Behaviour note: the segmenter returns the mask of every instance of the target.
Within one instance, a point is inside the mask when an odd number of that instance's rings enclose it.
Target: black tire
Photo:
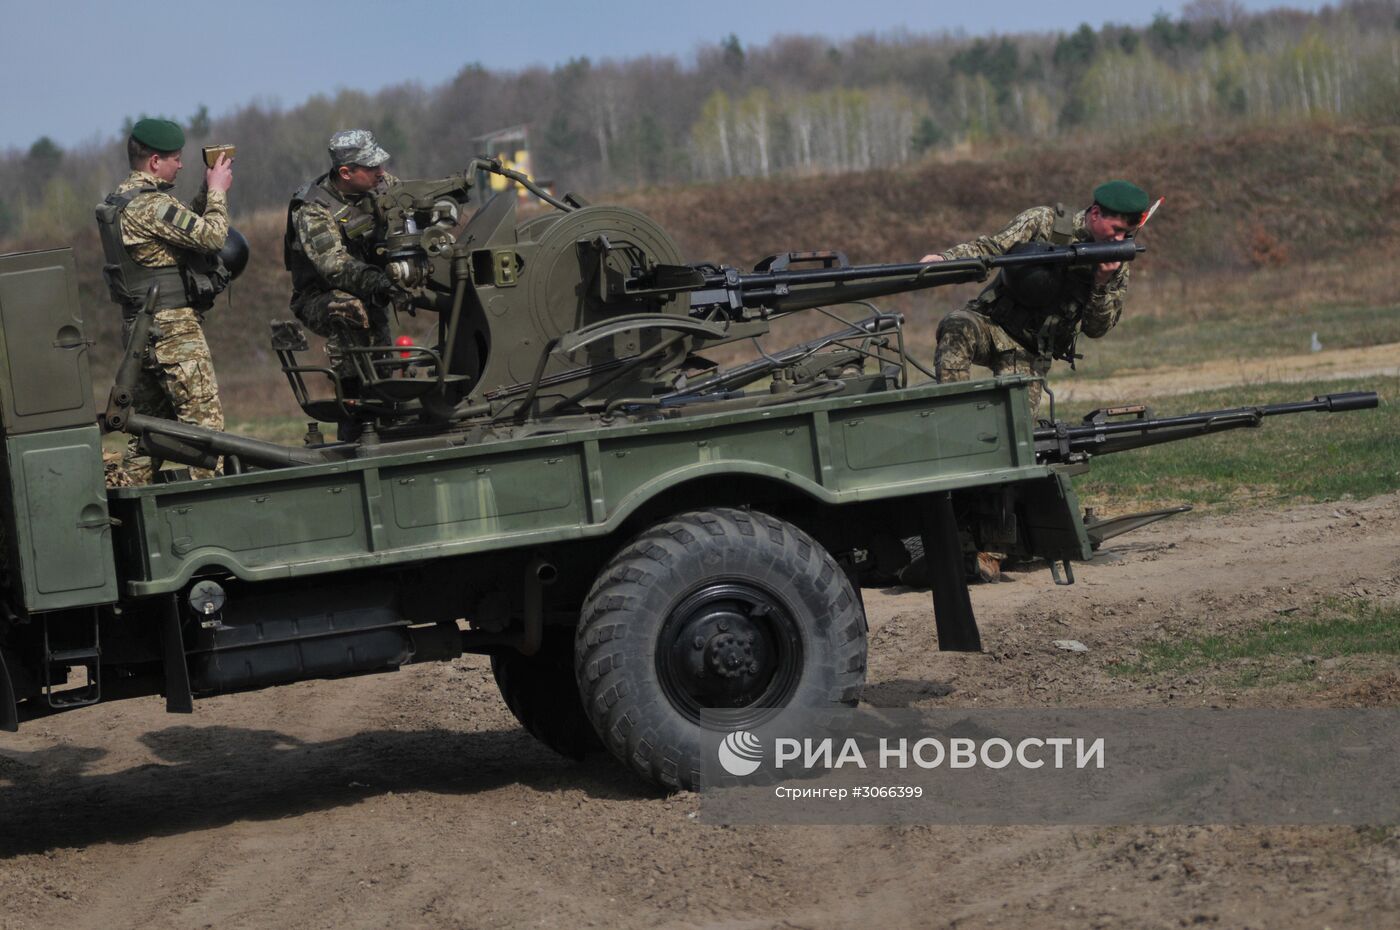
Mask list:
[[[492,672],[505,703],[524,728],[546,746],[567,757],[581,759],[602,749],[602,744],[584,712],[573,669],[572,656],[565,642],[562,648],[546,646],[546,650],[534,656],[526,656],[516,652],[499,653],[491,657]]]
[[[713,742],[712,732],[756,725],[784,706],[818,709],[856,704],[865,681],[866,651],[865,618],[850,581],[832,557],[798,528],[766,514],[729,509],[685,513],[642,533],[605,567],[585,601],[575,643],[576,672],[586,712],[607,748],[642,777],[672,790],[703,787],[702,747]],[[714,713],[725,714],[725,727],[714,726]]]

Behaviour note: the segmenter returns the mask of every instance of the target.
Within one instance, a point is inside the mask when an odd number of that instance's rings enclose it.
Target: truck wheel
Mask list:
[[[575,643],[576,671],[585,711],[608,749],[645,778],[673,790],[702,788],[706,732],[735,730],[757,725],[785,706],[818,709],[856,703],[865,680],[866,648],[864,615],[847,576],[829,554],[798,528],[763,513],[717,509],[683,514],[643,532],[605,567],[586,599]],[[716,725],[714,715],[722,713],[724,726]]]
[[[492,655],[491,660],[492,671],[505,703],[524,728],[545,745],[564,756],[579,760],[603,747],[584,712],[573,672],[571,657],[565,642],[564,648],[552,647],[547,641],[545,651],[533,656],[526,656],[514,651]]]

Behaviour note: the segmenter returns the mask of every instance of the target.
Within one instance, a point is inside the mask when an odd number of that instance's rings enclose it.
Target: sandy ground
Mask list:
[[[1316,353],[1258,358],[1216,359],[1192,365],[1130,371],[1107,378],[1052,382],[1058,400],[1065,402],[1080,401],[1120,402],[1251,384],[1400,376],[1400,342],[1346,349],[1323,350]]]
[[[557,757],[520,730],[498,696],[485,659],[469,658],[351,681],[311,683],[200,702],[193,717],[168,716],[157,698],[101,706],[25,725],[19,735],[0,734],[0,930],[151,928],[565,927],[802,928],[888,927],[1372,928],[1400,926],[1400,829],[1340,827],[721,827],[701,821],[695,795],[660,796],[605,755],[578,764]],[[1137,681],[1107,671],[1153,640],[1243,627],[1332,598],[1400,599],[1400,493],[1365,501],[1181,518],[1115,540],[1107,559],[1077,568],[1078,585],[1056,588],[1045,570],[1012,573],[1016,582],[973,589],[986,650],[976,655],[938,653],[928,594],[898,589],[865,592],[872,633],[867,703],[874,706],[1400,706],[1400,671],[1393,662],[1359,658],[1316,662],[1308,682],[1239,689],[1236,667]],[[1056,384],[1060,401],[1122,401],[1241,384],[1400,374],[1400,343],[1278,358],[1221,360]],[[1088,652],[1055,649],[1060,639],[1080,640]]]
[[[158,698],[101,706],[34,723],[0,742],[0,928],[102,927],[710,927],[1137,927],[1369,928],[1400,925],[1400,831],[1385,828],[725,827],[701,822],[695,795],[658,796],[606,756],[575,764],[553,755],[518,729],[497,695],[485,661],[475,657],[360,680],[310,683],[200,703],[193,718],[166,716]],[[1191,631],[1232,629],[1326,597],[1400,598],[1400,494],[1361,502],[1185,519],[1122,537],[1109,560],[1080,567],[1075,587],[1056,588],[1045,571],[1017,573],[1015,582],[973,589],[987,651],[977,655],[937,652],[928,595],[904,590],[866,592],[872,634],[867,702],[880,706],[1400,705],[1397,669],[1361,659],[1319,663],[1312,681],[1233,691],[1223,673],[1142,683],[1109,675],[1106,667],[1154,639]],[[1090,647],[1084,654],[1055,649],[1056,639],[1078,639]]]

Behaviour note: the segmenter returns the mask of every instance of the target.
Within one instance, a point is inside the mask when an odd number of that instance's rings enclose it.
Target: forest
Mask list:
[[[657,56],[598,62],[581,57],[554,68],[501,73],[467,62],[450,82],[430,88],[408,80],[372,93],[342,89],[284,109],[253,101],[226,114],[115,114],[107,142],[65,150],[46,137],[0,155],[0,239],[27,245],[63,243],[92,222],[92,205],[124,175],[124,132],[142,115],[164,115],[185,124],[191,146],[213,141],[238,143],[239,167],[232,205],[235,216],[285,204],[290,191],[324,169],[325,140],[335,129],[367,125],[395,156],[394,169],[404,176],[438,176],[458,169],[479,149],[482,135],[515,125],[527,126],[535,175],[562,190],[612,191],[747,178],[807,177],[959,160],[1041,145],[1120,145],[1170,133],[1205,134],[1329,120],[1350,124],[1394,123],[1400,110],[1400,0],[1353,0],[1312,13],[1283,9],[1251,14],[1228,0],[1195,0],[1174,17],[1160,12],[1146,28],[1112,25],[1054,34],[1018,34],[1012,22],[1000,36],[869,34],[837,42],[795,35],[747,48],[732,34],[698,50],[692,62]],[[197,172],[187,171],[180,188],[198,184]]]

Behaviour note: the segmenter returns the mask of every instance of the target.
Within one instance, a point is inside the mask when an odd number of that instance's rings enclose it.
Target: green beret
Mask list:
[[[1094,202],[1100,205],[1103,209],[1113,213],[1127,216],[1140,215],[1149,208],[1149,195],[1142,189],[1136,185],[1124,180],[1111,180],[1096,187],[1093,192]]]
[[[136,141],[157,152],[166,153],[179,151],[183,149],[185,142],[185,136],[180,126],[173,121],[155,118],[143,118],[132,127],[131,135]]]

